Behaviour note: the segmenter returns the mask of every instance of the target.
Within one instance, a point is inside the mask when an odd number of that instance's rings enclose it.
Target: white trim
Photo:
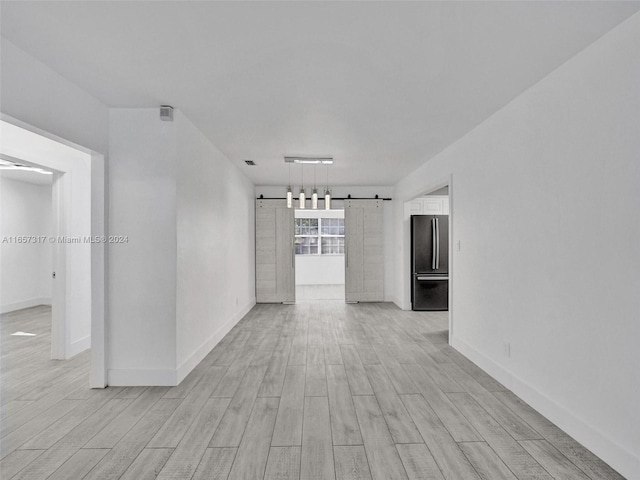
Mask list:
[[[390,299],[390,301],[396,305],[399,309],[404,310],[401,300],[396,296],[392,296]]]
[[[55,272],[55,277],[52,281],[52,300],[51,347],[51,358],[55,360],[63,360],[67,358],[67,349],[71,347],[67,343],[68,321],[66,308],[68,288],[66,270],[67,272],[67,246],[63,243],[54,243],[52,247],[52,271]],[[70,174],[66,172],[55,172],[53,180],[52,192],[53,232],[55,237],[64,237],[67,233],[67,215],[73,207],[67,203],[71,201],[68,182]]]
[[[215,333],[202,343],[200,347],[181,364],[178,366],[176,376],[178,384],[192,371],[223,338],[256,304],[255,299],[253,299],[231,318],[220,327]]]
[[[454,256],[455,252],[454,243],[454,232],[453,228],[454,222],[453,182],[453,173],[449,174],[448,191],[449,210],[448,214],[449,218],[448,225],[449,230],[448,235],[449,244],[448,267],[449,276],[448,285],[448,327],[449,343],[451,346],[454,333],[453,313],[454,307],[454,300],[453,296],[454,286]]]
[[[90,388],[103,388],[107,386],[107,323],[108,313],[107,308],[108,266],[108,249],[105,243],[93,243],[91,247],[91,347]],[[107,218],[108,192],[106,173],[106,163],[103,155],[98,153],[91,153],[91,236],[96,237],[109,237]]]
[[[91,154],[96,153],[90,149],[44,130],[4,113],[0,112],[0,120],[12,125],[36,134],[66,146],[87,154]]]
[[[42,305],[46,305],[51,306],[52,302],[51,297],[38,297],[34,298],[9,304],[0,305],[0,314],[2,314],[24,309]]]
[[[633,478],[640,470],[640,457],[619,444],[584,419],[578,417],[570,410],[561,405],[548,396],[543,394],[532,385],[521,379],[476,349],[471,345],[458,337],[450,337],[451,345],[466,357],[475,363],[487,373],[503,384],[521,398],[533,408],[587,448],[600,458],[606,458],[624,477]]]
[[[66,359],[69,359],[78,354],[90,348],[91,346],[91,335],[88,335],[80,339],[70,343],[69,347],[66,352]]]
[[[175,369],[109,369],[107,378],[108,384],[114,386],[177,386],[177,372]]]

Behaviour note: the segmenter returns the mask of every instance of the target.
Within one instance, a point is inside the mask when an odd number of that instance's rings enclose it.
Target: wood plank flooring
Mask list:
[[[257,305],[177,387],[110,387],[101,391],[88,389],[89,356],[87,351],[68,361],[49,361],[51,312],[49,307],[36,307],[0,316],[1,335],[0,476],[3,480],[16,479],[116,480],[189,479],[304,479],[361,480],[418,479],[461,480],[542,479],[618,480],[620,475],[447,344],[447,314],[439,312],[403,312],[391,304],[344,304],[338,300],[290,305]],[[34,337],[9,336],[17,330],[38,334]]]

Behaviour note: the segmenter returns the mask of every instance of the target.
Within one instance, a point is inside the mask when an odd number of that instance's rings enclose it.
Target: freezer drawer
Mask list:
[[[428,276],[421,276],[417,275],[413,277],[412,300],[412,310],[419,311],[444,311],[448,310],[448,278],[441,279]]]

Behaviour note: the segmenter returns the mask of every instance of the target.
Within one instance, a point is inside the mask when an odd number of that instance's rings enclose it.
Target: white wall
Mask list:
[[[175,121],[178,131],[177,207],[177,349],[178,381],[185,376],[255,304],[255,201],[253,184],[180,112],[176,112]]]
[[[12,236],[50,236],[52,232],[52,190],[50,184],[37,184],[6,178],[0,175],[0,313],[6,312],[43,304],[51,305],[51,295],[52,247],[48,241],[36,243],[10,243]]]
[[[112,235],[127,235],[130,242],[112,248],[110,252],[110,274],[109,385],[171,385],[179,383],[255,303],[254,242],[254,195],[252,183],[217,150],[180,111],[174,111],[174,122],[161,122],[158,108],[140,109],[112,109],[110,113],[110,231]]]
[[[453,242],[461,240],[461,252],[453,251],[453,345],[630,479],[640,479],[640,373],[640,321],[640,223],[637,216],[640,211],[640,134],[640,15],[636,14],[531,88],[450,147],[395,185],[397,296],[406,308],[409,288],[408,255],[408,225],[402,219],[403,201],[451,181]],[[511,358],[504,356],[503,344],[510,341]]]
[[[160,121],[158,108],[141,109],[110,109],[109,214],[110,234],[128,236],[128,243],[111,246],[109,258],[109,302],[110,322],[108,334],[109,385],[136,384],[170,384],[175,382],[176,352],[176,213],[177,123]]]
[[[1,112],[28,124],[100,153],[106,154],[108,143],[108,108],[89,94],[57,73],[4,38],[0,37],[2,55],[1,56],[0,82],[2,103]]]
[[[395,301],[396,289],[395,285],[394,248],[395,235],[393,218],[395,199],[391,201],[385,201],[383,213],[384,231],[384,253],[385,257],[384,276],[384,297],[385,301]],[[372,198],[377,194],[381,198],[393,198],[393,187],[377,186],[336,186],[331,188],[332,196],[337,198],[346,197],[350,194],[354,198]],[[262,194],[266,198],[283,198],[286,194],[286,186],[256,186],[255,192],[258,197]],[[343,209],[343,201],[332,201],[332,208],[337,209]],[[324,208],[324,201],[321,196],[319,203],[319,208]],[[308,196],[311,189],[307,189]]]
[[[345,266],[344,255],[296,255],[295,263],[296,285],[344,285],[345,281]]]

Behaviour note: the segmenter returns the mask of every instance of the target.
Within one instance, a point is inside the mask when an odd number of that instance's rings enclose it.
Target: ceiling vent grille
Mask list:
[[[161,105],[160,108],[160,117],[162,121],[173,121],[173,107],[168,105]]]
[[[245,160],[245,163],[250,166],[254,166],[257,164],[252,160]]]

